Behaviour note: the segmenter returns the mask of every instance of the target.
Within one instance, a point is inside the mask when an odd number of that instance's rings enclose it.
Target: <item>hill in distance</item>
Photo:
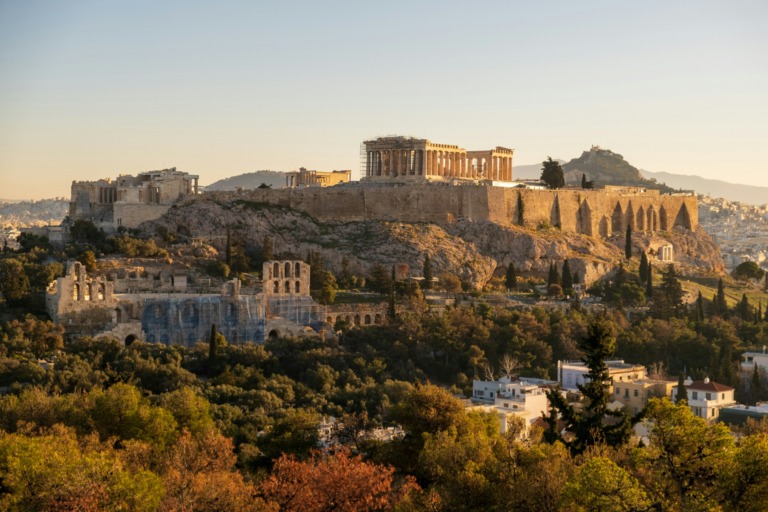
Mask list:
[[[255,171],[219,180],[205,187],[205,190],[212,191],[233,191],[238,188],[247,189],[255,189],[264,184],[275,189],[285,187],[286,174],[282,172],[267,170]]]
[[[654,189],[660,189],[662,193],[684,190],[726,199],[730,201],[759,205],[768,204],[768,187],[763,187],[729,183],[724,181],[704,178],[693,175],[681,175],[663,172],[656,173],[638,169],[631,165],[620,155],[609,150],[593,147],[588,151],[584,151],[580,157],[569,161],[557,160],[563,167],[566,183],[571,184],[580,184],[582,174],[599,185],[615,185],[638,186]],[[513,175],[515,179],[538,179],[541,174],[541,164],[514,166]]]

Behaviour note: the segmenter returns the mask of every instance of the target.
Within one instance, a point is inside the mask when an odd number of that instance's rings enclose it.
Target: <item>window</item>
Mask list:
[[[692,394],[692,399],[696,400],[697,398],[698,400],[698,393],[695,391],[693,391]]]
[[[639,396],[638,390],[636,388],[634,391],[634,396],[637,397]]]
[[[625,393],[624,396],[625,398],[629,398],[629,389],[625,389]]]
[[[620,388],[617,387],[615,390],[615,394],[618,395],[620,395]]]
[[[475,396],[482,397],[484,396],[484,391],[482,390],[475,390]]]
[[[725,400],[725,393],[723,393],[722,396],[722,400]]]
[[[705,394],[706,400],[711,400],[711,393],[707,393]]]

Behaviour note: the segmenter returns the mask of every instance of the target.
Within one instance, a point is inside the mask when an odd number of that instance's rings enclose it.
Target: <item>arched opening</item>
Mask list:
[[[380,314],[376,314],[374,318],[374,323],[378,325],[378,324],[382,324],[381,323],[382,318]]]
[[[287,293],[291,293],[291,282],[286,280],[284,283],[284,292]]]
[[[661,205],[659,212],[659,229],[662,231],[667,231],[668,229],[668,216],[666,210],[663,205],[662,207]]]
[[[361,318],[359,314],[354,316],[354,323],[356,326],[360,326],[361,322]]]
[[[577,232],[592,236],[592,216],[591,208],[586,200],[581,203],[578,211],[577,226]]]
[[[122,322],[122,316],[123,316],[121,308],[117,308],[115,309],[116,317],[116,323],[118,323],[118,324]]]
[[[91,285],[87,283],[83,286],[83,292],[84,292],[83,296],[83,300],[88,301],[92,300],[91,299]]]
[[[675,219],[674,226],[678,227],[682,227],[686,229],[690,230],[692,226],[691,225],[690,215],[688,211],[687,207],[685,203],[683,203]]]
[[[625,230],[627,226],[631,226],[634,231],[635,229],[635,221],[634,210],[631,201],[628,204],[626,211],[626,225],[624,226]]]
[[[274,278],[278,278],[279,276],[279,265],[276,261],[273,265],[273,276]]]
[[[104,283],[99,283],[97,289],[97,300],[102,301],[105,299],[104,287]]]
[[[124,339],[125,346],[129,346],[138,339],[135,335],[131,334]]]
[[[298,294],[299,294],[301,290],[300,291],[301,286],[300,285],[300,281],[295,281],[295,293]]]
[[[645,212],[642,206],[638,209],[636,217],[636,229],[639,231],[645,231],[646,228],[645,225],[646,216],[645,218]]]
[[[370,325],[371,323],[371,316],[368,314],[366,314],[364,318],[364,321],[365,325]]]
[[[269,339],[274,339],[278,338],[280,334],[278,333],[280,332],[275,329],[274,329],[270,331],[268,335]]]
[[[550,213],[550,225],[554,227],[561,227],[561,221],[560,210],[559,199],[558,195],[555,195],[554,201],[551,208]]]
[[[290,262],[286,262],[284,266],[284,277],[290,277],[291,271],[291,266]]]
[[[655,210],[653,206],[649,206],[647,213],[647,230],[653,232],[657,231],[657,219]]]
[[[80,290],[80,285],[76,282],[73,287],[72,293],[72,297],[75,301],[79,300]]]
[[[300,262],[296,262],[295,264],[294,277],[295,277],[299,278],[301,274],[301,266]]]
[[[601,219],[599,225],[599,233],[601,237],[606,238],[610,235],[608,218],[604,215]]]
[[[611,230],[613,234],[621,233],[625,230],[624,223],[623,212],[620,203],[617,203],[615,207],[612,215],[611,224]]]

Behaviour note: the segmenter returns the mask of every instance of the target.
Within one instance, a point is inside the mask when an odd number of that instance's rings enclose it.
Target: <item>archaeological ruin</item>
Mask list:
[[[144,221],[156,219],[164,213],[180,198],[198,193],[198,176],[179,171],[174,168],[141,173],[135,176],[121,175],[114,180],[108,178],[95,181],[72,181],[69,215],[70,223],[79,220],[87,220],[109,232],[115,232],[119,227],[136,228]]]
[[[337,185],[343,183],[347,183],[351,181],[351,170],[318,171],[314,170],[308,170],[302,167],[298,171],[286,172],[286,188],[311,187],[324,187]]]
[[[437,180],[485,180],[495,182],[512,182],[512,162],[514,150],[498,146],[491,150],[470,151],[455,145],[433,143],[426,139],[420,139],[409,137],[395,136],[378,138],[364,142],[365,159],[364,180],[409,180],[414,181]]]

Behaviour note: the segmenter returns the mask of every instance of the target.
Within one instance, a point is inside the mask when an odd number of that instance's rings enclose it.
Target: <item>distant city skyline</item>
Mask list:
[[[726,2],[703,1],[624,3],[602,1],[529,3],[525,2],[390,2],[385,5],[360,2],[160,2],[46,1],[0,2],[0,199],[21,199],[69,196],[71,180],[92,180],[170,167],[200,175],[201,185],[256,170],[349,169],[359,179],[361,141],[387,134],[411,135],[470,149],[500,146],[515,148],[514,165],[530,165],[551,157],[570,160],[595,144],[618,153],[637,168],[768,187],[765,149],[768,138],[768,3],[758,1]]]

